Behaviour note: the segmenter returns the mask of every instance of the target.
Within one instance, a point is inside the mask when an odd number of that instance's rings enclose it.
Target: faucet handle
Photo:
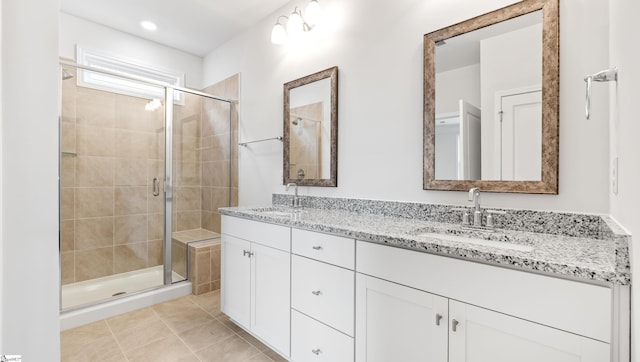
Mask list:
[[[451,208],[450,211],[463,211],[462,224],[465,225],[469,225],[470,223],[470,216],[469,209],[467,208],[461,207],[459,208]]]
[[[486,223],[486,227],[490,228],[494,228],[495,227],[493,215],[497,214],[506,215],[507,213],[506,211],[500,210],[495,210],[489,209],[484,211],[487,213]]]

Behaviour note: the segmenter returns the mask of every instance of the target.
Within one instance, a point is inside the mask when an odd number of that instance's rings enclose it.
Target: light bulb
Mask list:
[[[303,31],[303,22],[302,18],[299,13],[299,9],[296,7],[293,13],[289,16],[287,24],[287,31],[290,36],[293,37],[299,36]]]
[[[311,0],[307,6],[306,8],[305,15],[305,19],[308,25],[311,27],[315,26],[320,17],[321,13],[321,9],[320,5],[317,0]]]
[[[271,40],[273,44],[281,45],[285,43],[287,38],[287,32],[284,27],[280,22],[277,22],[274,26],[272,30],[271,36]]]

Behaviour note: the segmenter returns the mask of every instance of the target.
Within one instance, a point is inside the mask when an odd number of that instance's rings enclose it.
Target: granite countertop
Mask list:
[[[599,216],[606,230],[602,235],[572,236],[517,230],[499,229],[495,232],[465,228],[457,224],[384,214],[309,208],[297,210],[279,205],[261,207],[233,207],[220,209],[221,214],[331,234],[423,252],[513,268],[526,271],[548,274],[600,284],[607,283],[630,285],[630,275],[628,253],[629,236],[612,220],[606,216]]]

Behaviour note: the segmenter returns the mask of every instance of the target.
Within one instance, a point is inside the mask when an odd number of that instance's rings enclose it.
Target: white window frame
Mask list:
[[[155,69],[148,66],[93,50],[86,49],[76,46],[76,61],[80,64],[102,70],[120,73],[138,78],[144,78],[152,81],[165,83],[172,86],[180,88],[184,86],[184,73],[172,72],[164,70]],[[164,87],[135,81],[131,79],[119,77],[107,74],[78,69],[77,84],[79,86],[131,96],[148,99],[159,99],[165,101]],[[183,92],[174,92],[174,102],[181,105],[185,104]]]

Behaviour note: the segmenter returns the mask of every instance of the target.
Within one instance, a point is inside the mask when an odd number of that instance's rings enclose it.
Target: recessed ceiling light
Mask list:
[[[157,30],[157,25],[154,23],[150,21],[142,21],[140,24],[143,28],[150,31],[154,31]]]

